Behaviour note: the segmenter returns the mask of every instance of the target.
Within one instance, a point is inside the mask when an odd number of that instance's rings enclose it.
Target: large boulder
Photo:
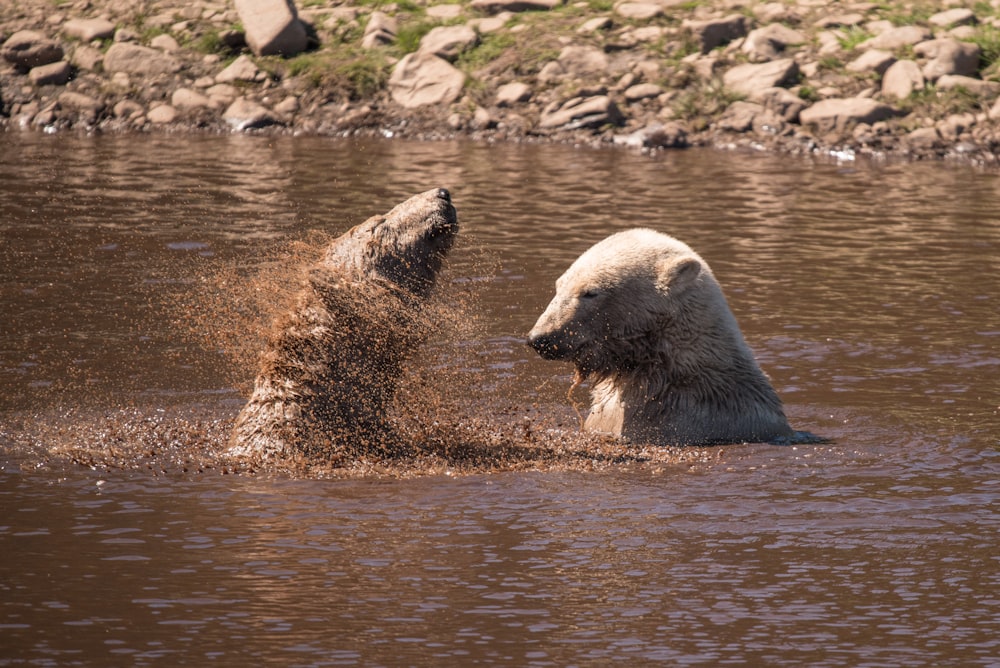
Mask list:
[[[29,30],[24,30],[13,33],[0,48],[0,56],[20,70],[26,72],[32,68],[56,62],[63,58],[64,52],[59,43],[38,32]]]
[[[868,98],[831,98],[816,103],[800,113],[800,121],[803,125],[814,126],[820,133],[833,132],[842,133],[851,126],[862,123],[872,124],[889,119],[897,113],[892,107]]]
[[[104,55],[103,66],[105,71],[109,73],[121,72],[125,73],[151,77],[175,73],[181,69],[179,61],[170,55],[154,49],[130,43],[120,42],[112,45]]]
[[[277,118],[270,110],[258,103],[243,97],[239,97],[223,112],[223,119],[233,128],[240,131],[265,127],[279,122]]]
[[[418,52],[409,54],[397,63],[389,80],[389,89],[394,101],[406,108],[413,108],[430,105],[447,105],[455,101],[460,95],[465,83],[465,75],[445,60],[431,53]]]
[[[886,50],[892,50],[914,45],[920,42],[930,39],[932,35],[930,30],[922,26],[909,25],[889,29],[872,38],[865,41],[858,45],[860,49],[868,49],[872,48]]]
[[[751,31],[740,49],[754,61],[760,62],[773,60],[779,57],[787,47],[804,43],[806,39],[803,33],[778,23],[774,23],[767,26]]]
[[[299,21],[295,7],[291,0],[235,0],[235,7],[245,30],[247,44],[256,55],[281,55],[286,57],[293,56],[305,50],[308,45],[308,36],[304,25]]]

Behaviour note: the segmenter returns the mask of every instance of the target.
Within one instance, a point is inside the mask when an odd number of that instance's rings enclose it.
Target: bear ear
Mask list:
[[[657,287],[664,292],[678,293],[685,290],[696,281],[701,272],[701,263],[695,258],[688,257],[677,260],[673,258],[661,260],[658,267]]]

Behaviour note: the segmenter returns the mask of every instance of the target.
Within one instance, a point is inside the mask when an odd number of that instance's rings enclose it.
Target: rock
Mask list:
[[[916,90],[924,89],[925,81],[919,65],[911,60],[902,60],[896,62],[887,69],[883,76],[881,91],[883,96],[890,98],[903,99],[907,98]]]
[[[87,95],[74,92],[67,91],[60,94],[58,98],[59,105],[64,108],[76,111],[88,124],[93,124],[104,107],[103,103]]]
[[[864,22],[864,15],[860,13],[856,13],[839,14],[827,16],[819,19],[813,25],[822,29],[826,29],[856,26]]]
[[[212,108],[216,106],[209,97],[198,92],[187,88],[180,88],[175,90],[171,97],[171,106],[179,110],[190,110],[202,108]]]
[[[157,124],[167,124],[172,123],[178,119],[178,111],[170,105],[165,104],[161,104],[150,109],[147,117],[150,123]]]
[[[746,16],[738,14],[733,14],[720,19],[696,20],[684,20],[682,24],[683,28],[687,29],[700,44],[701,52],[705,54],[717,47],[747,34]]]
[[[161,51],[170,52],[175,52],[180,50],[180,46],[176,40],[171,36],[167,34],[159,34],[150,41],[150,46]]]
[[[663,15],[664,11],[662,6],[658,4],[649,2],[621,2],[614,6],[615,13],[624,18],[633,20],[646,21]]]
[[[896,61],[895,56],[890,52],[877,49],[870,49],[846,65],[846,70],[854,72],[874,72],[881,75]]]
[[[631,148],[683,148],[688,146],[687,131],[680,125],[676,123],[665,124],[655,123],[626,135],[616,135],[613,140],[614,144]]]
[[[527,102],[532,97],[532,90],[528,85],[521,82],[512,82],[498,88],[496,95],[496,105],[499,107],[508,107],[520,103]]]
[[[610,29],[613,25],[612,20],[608,17],[604,16],[591,19],[587,21],[578,28],[577,27],[577,32],[584,35],[591,34]]]
[[[448,105],[455,101],[461,93],[465,80],[465,75],[445,60],[429,53],[410,53],[397,63],[389,80],[389,87],[392,99],[405,108],[412,108],[429,105]]]
[[[778,87],[762,90],[756,97],[763,106],[786,122],[798,122],[801,111],[808,106],[805,100],[787,89]]]
[[[977,21],[975,14],[971,9],[963,8],[955,8],[936,13],[929,17],[928,22],[932,25],[944,28],[948,28],[965,25],[974,25]]]
[[[945,75],[959,75],[966,76],[977,73],[981,51],[978,45],[949,38],[941,38],[922,42],[915,45],[913,50],[917,56],[928,58],[929,62],[923,67],[922,72],[925,79],[932,82]]]
[[[931,127],[927,128],[919,128],[906,135],[906,142],[913,148],[926,150],[937,147],[940,143],[941,138],[936,128]]]
[[[240,81],[247,82],[259,82],[264,80],[266,76],[253,62],[247,55],[241,55],[226,68],[215,77],[216,83],[223,84],[229,84]]]
[[[308,44],[308,37],[304,26],[299,20],[293,3],[289,0],[234,0],[236,10],[244,27],[247,44],[256,55],[281,55],[287,57],[293,56],[305,50]]]
[[[94,40],[101,40],[113,38],[116,30],[116,25],[107,20],[99,18],[92,19],[70,19],[63,24],[62,29],[63,33],[70,37],[76,38],[84,42],[90,42]]]
[[[800,112],[800,122],[804,125],[814,126],[820,133],[834,132],[843,133],[849,126],[861,123],[873,124],[891,118],[896,112],[891,106],[866,98],[832,98],[818,102]]]
[[[556,83],[565,79],[588,80],[599,78],[607,73],[609,65],[609,60],[603,50],[595,47],[570,45],[563,48],[557,60],[548,62],[538,76],[539,81],[543,83]]]
[[[29,30],[21,30],[11,35],[0,48],[0,56],[20,70],[26,72],[32,68],[56,62],[62,60],[64,56],[63,48],[55,41],[38,32]]]
[[[470,4],[470,8],[490,14],[496,14],[502,12],[546,11],[554,9],[562,4],[562,0],[473,0]]]
[[[398,24],[395,18],[377,10],[372,12],[366,25],[364,35],[362,41],[362,46],[367,49],[375,48],[379,46],[391,44],[395,41],[398,30]]]
[[[277,118],[265,107],[244,97],[239,97],[223,112],[223,119],[234,129],[240,131],[251,129],[257,129],[278,123]]]
[[[764,107],[756,103],[741,101],[737,101],[730,105],[725,111],[718,122],[718,127],[724,130],[741,133],[747,132],[753,129],[753,125],[755,117],[764,111]]]
[[[30,70],[28,75],[33,84],[37,86],[48,85],[63,85],[68,82],[71,74],[71,67],[69,63],[65,61],[61,61],[35,67]]]
[[[631,103],[650,98],[657,97],[664,92],[663,88],[658,85],[650,83],[642,83],[630,86],[623,92],[626,101]]]
[[[975,95],[982,97],[988,97],[997,95],[1000,91],[1000,82],[992,81],[986,81],[967,76],[955,75],[942,75],[935,83],[937,90],[952,90],[957,88],[961,88]]]
[[[795,82],[799,72],[797,64],[793,59],[782,59],[760,64],[747,64],[735,66],[724,73],[723,82],[726,88],[752,99],[765,89],[791,84]]]
[[[872,49],[893,50],[928,40],[933,35],[927,28],[912,25],[892,28],[878,35],[859,44],[857,48],[866,49]]]
[[[286,117],[291,116],[298,112],[300,109],[300,104],[298,99],[294,96],[288,96],[274,107],[274,111],[279,114]]]
[[[141,104],[138,103],[133,100],[125,99],[117,103],[113,109],[113,115],[118,118],[131,119],[139,116],[144,113],[144,109]]]
[[[777,23],[751,31],[741,47],[741,51],[749,55],[752,61],[760,62],[774,60],[789,46],[803,43],[807,40],[802,33]]]
[[[87,45],[78,45],[74,50],[71,57],[71,63],[79,69],[94,72],[102,66],[104,55],[100,50]]]
[[[128,74],[135,74],[149,77],[175,73],[180,70],[180,64],[174,57],[151,48],[129,43],[120,42],[112,45],[105,54],[103,61],[104,70],[109,73],[122,72]]]
[[[610,97],[603,96],[581,97],[573,98],[552,111],[543,114],[538,125],[542,129],[561,129],[598,128],[606,124],[619,125],[623,120],[621,113]]]
[[[219,103],[219,106],[227,106],[231,104],[239,97],[239,91],[236,87],[226,83],[210,86],[204,93],[214,102]]]
[[[478,42],[478,34],[471,28],[464,25],[441,26],[431,29],[420,41],[419,51],[432,54],[453,62],[459,55],[475,46]]]

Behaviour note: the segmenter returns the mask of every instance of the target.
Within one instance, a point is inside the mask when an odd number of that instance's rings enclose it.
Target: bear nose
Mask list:
[[[449,203],[451,202],[450,194],[448,190],[444,188],[438,188],[436,194],[437,197]]]
[[[527,342],[538,354],[547,359],[557,359],[561,356],[559,347],[553,338],[545,335],[529,335]]]

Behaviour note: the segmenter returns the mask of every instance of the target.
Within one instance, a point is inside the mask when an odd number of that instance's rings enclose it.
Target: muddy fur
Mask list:
[[[543,357],[574,362],[578,380],[587,379],[591,382],[591,410],[585,422],[585,430],[616,435],[631,441],[664,445],[700,445],[724,443],[774,441],[793,437],[778,396],[756,362],[707,263],[682,242],[652,230],[638,228],[613,235],[586,251],[557,281],[556,294],[529,334],[529,342]]]
[[[262,355],[251,398],[238,416],[230,441],[230,452],[237,455],[270,456],[304,456],[330,460],[393,447],[393,438],[386,421],[386,410],[394,394],[406,358],[426,336],[430,323],[421,317],[423,306],[458,231],[457,216],[446,189],[434,189],[408,199],[384,215],[374,216],[331,242],[322,259],[309,270],[289,310],[277,319]]]

